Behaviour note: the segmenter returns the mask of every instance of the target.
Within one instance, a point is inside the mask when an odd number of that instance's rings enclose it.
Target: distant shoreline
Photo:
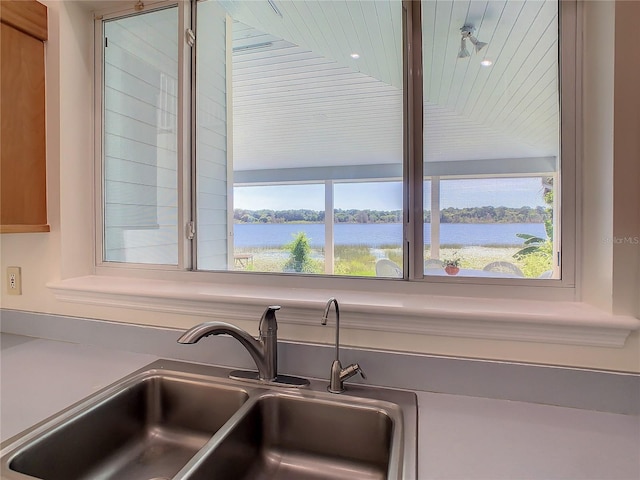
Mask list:
[[[547,208],[523,206],[519,208],[485,206],[481,207],[455,208],[446,208],[440,211],[440,224],[511,224],[544,223],[549,214]],[[304,209],[275,210],[265,209],[257,210],[241,209],[234,209],[234,224],[323,224],[325,219],[324,211]],[[402,223],[402,210],[382,210],[334,209],[334,224],[395,224]],[[424,211],[424,223],[430,223],[431,217],[430,211]]]

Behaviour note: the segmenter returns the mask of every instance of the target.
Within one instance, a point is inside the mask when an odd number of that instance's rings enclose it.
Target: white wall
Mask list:
[[[613,194],[613,280],[613,312],[627,312],[635,310],[640,317],[638,299],[640,295],[640,96],[637,89],[640,84],[640,56],[629,40],[636,33],[640,14],[640,2],[618,1],[615,5],[615,97],[613,182],[615,186]]]
[[[634,31],[634,21],[640,18],[640,3],[623,1],[615,2],[585,1],[584,41],[585,45],[583,90],[584,102],[584,137],[582,175],[582,199],[583,225],[582,248],[582,297],[584,301],[606,310],[640,316],[638,301],[640,294],[640,156],[640,96],[636,93],[640,79],[640,63],[628,60],[638,56],[628,40]]]
[[[614,101],[615,2],[593,1],[585,8],[584,29],[589,34],[584,37],[585,51],[590,53],[584,56],[583,96],[585,100],[583,108],[584,132],[582,175],[582,196],[583,228],[585,232],[598,232],[594,234],[582,236],[582,250],[584,261],[579,263],[583,273],[582,296],[585,301],[606,310],[610,310],[612,306],[612,268],[613,256],[612,245],[603,240],[613,232],[613,135]]]
[[[93,273],[93,161],[92,64],[93,20],[87,9],[77,2],[48,1],[50,20],[50,40],[47,47],[48,167],[50,234],[4,235],[0,236],[2,273],[10,264],[23,267],[23,296],[8,296],[2,275],[2,308],[183,328],[205,319],[192,316],[67,303],[56,300],[46,285],[61,279]],[[640,372],[638,334],[632,334],[624,348],[596,348],[535,343],[412,335],[389,332],[345,331],[341,336],[346,344],[366,347],[403,350],[436,354],[555,364]],[[584,188],[585,206],[602,207],[602,225],[586,223],[578,238],[597,237],[614,233],[613,228],[637,227],[638,204],[620,207],[617,199],[612,200],[611,195],[622,183],[624,193],[627,183],[626,172],[637,176],[637,153],[625,148],[637,148],[631,140],[619,137],[616,129],[613,190],[607,187],[588,191]],[[589,158],[605,172],[609,172],[612,157],[607,141],[611,134],[611,77],[604,67],[610,55],[611,16],[598,10],[604,2],[585,3],[589,19],[596,19],[603,24],[608,48],[587,51],[596,74],[602,75],[603,92],[596,84],[585,99],[587,112],[602,111],[604,115],[585,116],[585,127],[590,136],[597,136],[602,153]],[[613,308],[619,294],[626,297],[630,288],[636,297],[640,287],[637,275],[628,277],[628,272],[638,272],[637,262],[622,272],[617,247],[614,251],[614,270],[604,259],[599,268],[604,270],[592,287],[605,289],[601,300]],[[285,338],[331,343],[333,336],[332,329],[312,328],[283,325],[279,333]],[[630,75],[620,89],[639,82],[637,65],[626,61],[616,64],[615,75]],[[613,114],[614,122],[638,120],[626,108]],[[586,271],[592,271],[593,258],[586,247],[582,262]],[[619,33],[622,39],[632,38],[632,25],[626,25]],[[639,314],[637,299],[632,306],[623,305],[627,313]],[[610,255],[605,248],[595,254],[599,261]],[[614,222],[607,220],[612,204],[615,209]],[[598,38],[589,38],[589,48],[598,43]],[[592,37],[598,35],[599,28],[585,33]],[[624,290],[618,282],[630,282]],[[617,219],[618,207],[625,214]],[[589,300],[585,287],[585,300]]]
[[[48,169],[49,205],[58,208],[59,224],[52,224],[59,236],[56,254],[44,263],[55,266],[51,276],[39,279],[37,286],[58,278],[67,278],[91,273],[94,259],[94,243],[88,243],[87,238],[94,239],[94,183],[94,163],[86,160],[93,157],[93,83],[86,79],[93,73],[93,57],[92,42],[86,43],[93,38],[93,24],[75,2],[58,1],[44,2],[49,8],[49,28],[58,30],[58,37],[48,40],[46,69],[51,65],[60,74],[56,80],[47,76],[47,132],[48,152],[47,165]],[[42,268],[42,264],[34,264],[34,274]],[[50,51],[49,46],[53,47],[57,42],[57,52]],[[38,243],[50,243],[45,239],[38,239]],[[60,92],[59,97],[54,94]]]

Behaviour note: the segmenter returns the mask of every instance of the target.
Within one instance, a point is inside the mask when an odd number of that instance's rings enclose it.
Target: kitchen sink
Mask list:
[[[305,480],[364,479],[415,480],[417,472],[417,402],[412,392],[353,385],[343,394],[336,395],[326,392],[327,382],[312,380],[309,387],[292,391],[286,388],[253,384],[227,378],[229,369],[165,360],[158,360],[2,444],[0,454],[0,476],[4,479],[72,480],[77,479],[161,480],[168,479],[197,480],[271,480],[286,479]]]
[[[368,479],[386,479],[391,457],[394,421],[387,412],[397,410],[390,404],[386,410],[357,403],[335,401],[323,399],[290,397],[284,394],[269,394],[259,399],[206,456],[188,479],[230,479],[239,480],[286,479],[309,480]]]
[[[171,478],[204,446],[215,432],[221,428],[249,397],[245,390],[213,384],[202,380],[188,379],[166,375],[150,374],[125,384],[113,394],[71,417],[39,438],[13,458],[9,465],[10,469],[30,476],[47,480],[92,479],[150,479]]]

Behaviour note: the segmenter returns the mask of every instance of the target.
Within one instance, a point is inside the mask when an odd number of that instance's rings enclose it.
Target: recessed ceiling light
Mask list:
[[[350,54],[351,58],[354,59],[359,59],[360,57],[361,56],[357,53],[354,53]]]
[[[494,63],[490,60],[487,59],[483,60],[480,63],[482,66],[487,67],[491,66]]]

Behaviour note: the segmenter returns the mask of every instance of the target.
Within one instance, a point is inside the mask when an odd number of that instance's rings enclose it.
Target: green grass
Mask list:
[[[512,255],[519,250],[519,246],[481,246],[444,245],[440,247],[439,259],[451,257],[456,251],[461,260],[461,268],[480,270],[489,263],[497,261],[507,261],[515,264],[524,272],[526,277],[534,278],[544,271],[550,269],[549,264],[544,258],[533,257],[517,260]],[[340,245],[335,247],[334,256],[334,271],[335,275],[371,277],[375,275],[375,264],[378,257],[374,255],[373,250],[401,266],[403,262],[403,255],[402,248],[398,245],[385,245],[377,249],[371,249],[365,245],[357,244],[355,245]],[[253,253],[253,261],[243,270],[261,272],[283,272],[289,257],[289,252],[283,248],[245,248],[236,249],[236,253]],[[311,255],[314,266],[312,273],[324,274],[324,250],[312,248]],[[424,259],[430,258],[430,247],[424,249]]]
[[[376,257],[371,253],[371,249],[367,246],[363,245],[352,245],[346,246],[342,245],[334,246],[334,272],[336,275],[359,276],[375,276],[375,267]]]

